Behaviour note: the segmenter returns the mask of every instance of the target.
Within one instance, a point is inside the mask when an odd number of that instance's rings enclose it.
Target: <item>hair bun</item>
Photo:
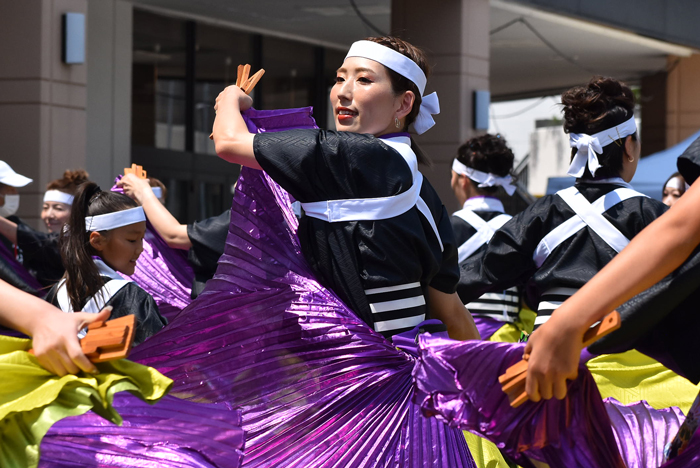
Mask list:
[[[563,93],[561,97],[565,122],[564,129],[569,133],[585,133],[592,134],[621,123],[630,118],[633,113],[635,102],[633,93],[627,85],[613,78],[596,76],[585,86],[574,87]]]
[[[82,169],[78,169],[76,170],[66,170],[63,175],[63,179],[67,182],[67,184],[79,185],[89,180],[89,176],[88,172]]]

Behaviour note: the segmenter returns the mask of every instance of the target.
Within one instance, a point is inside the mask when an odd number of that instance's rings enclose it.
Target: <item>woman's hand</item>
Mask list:
[[[242,112],[252,107],[253,103],[253,99],[237,86],[232,85],[225,88],[217,97],[214,109],[217,113],[222,108],[229,105],[233,102],[238,102],[238,111]]]
[[[134,174],[127,174],[121,178],[117,184],[118,187],[122,188],[125,194],[131,198],[142,204],[144,198],[150,191],[151,195],[153,192],[148,179],[143,179],[138,177]]]
[[[83,312],[68,314],[59,311],[46,302],[47,309],[41,320],[37,320],[30,331],[32,338],[33,352],[41,365],[49,371],[59,376],[63,376],[67,374],[76,374],[82,371],[89,373],[98,373],[97,369],[88,359],[82,351],[77,335],[79,331],[91,323],[97,321],[104,321],[108,319],[112,309],[110,305],[97,314]]]
[[[559,323],[565,321],[557,317],[556,312],[553,316],[532,334],[528,340],[524,353],[524,358],[528,360],[528,367],[526,385],[526,391],[530,399],[536,402],[543,398],[547,400],[552,398],[563,399],[567,392],[567,379],[575,379],[578,374],[578,368],[585,330],[570,323]]]

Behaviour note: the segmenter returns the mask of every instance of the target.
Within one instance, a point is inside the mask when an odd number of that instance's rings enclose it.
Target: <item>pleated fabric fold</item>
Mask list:
[[[154,468],[235,468],[241,465],[244,434],[240,426],[240,412],[225,405],[210,405],[183,401],[167,395],[155,405],[149,405],[128,394],[120,394],[115,397],[113,405],[126,422],[120,426],[112,424],[93,413],[65,419],[55,424],[42,441],[40,468],[73,467],[104,467],[108,466]]]
[[[161,370],[175,380],[174,395],[187,400],[210,403],[225,402],[242,410],[242,425],[246,435],[243,466],[328,467],[474,467],[462,433],[435,420],[423,417],[414,402],[411,375],[415,360],[368,327],[331,292],[318,284],[301,252],[296,233],[298,224],[291,208],[289,195],[263,172],[244,168],[238,181],[225,251],[214,278],[208,282],[205,291],[163,330],[136,349],[132,358]],[[272,119],[276,129],[314,126],[309,110],[301,109],[294,116],[289,110],[276,115],[260,111],[248,112],[245,117],[250,131],[269,130]]]
[[[30,340],[0,336],[0,438],[0,464],[3,468],[26,467],[35,467],[39,459],[39,444],[46,433],[53,424],[66,417],[83,414],[92,410],[98,418],[110,421],[110,424],[121,424],[122,418],[111,403],[117,392],[128,391],[147,401],[154,402],[164,397],[173,382],[154,370],[132,362],[121,360],[97,364],[100,373],[95,375],[69,375],[58,377],[40,366],[35,357],[27,352],[31,346]]]

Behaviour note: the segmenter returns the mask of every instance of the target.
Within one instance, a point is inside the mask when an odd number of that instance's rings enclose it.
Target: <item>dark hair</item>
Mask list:
[[[613,78],[596,76],[585,86],[574,87],[564,92],[561,97],[564,117],[564,129],[566,133],[582,133],[590,135],[621,124],[633,116],[635,100],[632,90],[625,84]],[[596,172],[596,177],[615,177],[621,174],[625,149],[625,137],[603,147],[603,152],[598,157],[601,166]],[[587,180],[593,178],[587,166],[582,177]],[[631,135],[633,141],[638,140],[636,132]],[[573,147],[571,157],[575,156],[577,149]]]
[[[430,74],[430,69],[425,52],[409,43],[399,38],[391,36],[383,36],[381,37],[369,37],[364,40],[375,42],[396,51],[409,58],[417,64],[425,74],[427,80]],[[412,91],[415,97],[412,109],[406,117],[404,127],[401,131],[407,131],[410,124],[415,121],[419,112],[422,101],[422,97],[417,85],[407,78],[392,70],[387,67],[387,71],[391,81],[393,91],[396,95],[408,91]],[[425,153],[412,140],[412,146],[417,157],[419,163],[430,166],[431,162]]]
[[[681,179],[682,183],[680,188],[679,189],[680,195],[684,194],[686,190],[686,182],[684,178],[680,172],[676,172],[670,176],[664,183],[662,187],[662,193],[668,183],[668,182],[675,178],[677,178]]]
[[[167,202],[167,196],[168,192],[166,187],[163,182],[158,179],[154,177],[148,177],[149,181],[149,185],[152,187],[158,187],[161,189],[163,202]]]
[[[57,190],[74,196],[78,187],[89,180],[89,174],[84,170],[78,169],[76,170],[67,170],[63,173],[63,177],[59,179],[56,179],[47,184],[46,190]]]
[[[97,294],[104,283],[92,258],[97,253],[90,244],[90,232],[86,231],[85,217],[120,211],[138,206],[136,202],[127,196],[116,192],[103,191],[93,182],[88,182],[79,186],[75,196],[69,220],[61,234],[60,241],[60,248],[62,260],[66,269],[65,276],[68,295],[75,312],[81,310],[89,298]],[[106,230],[100,233],[106,235]]]
[[[482,172],[495,174],[500,177],[504,177],[510,174],[513,168],[514,159],[514,155],[512,151],[508,146],[504,138],[499,135],[486,134],[471,139],[458,148],[457,160],[466,166]],[[495,193],[499,190],[497,186],[491,187],[478,187],[478,183],[471,180],[469,181],[480,191],[486,193]]]

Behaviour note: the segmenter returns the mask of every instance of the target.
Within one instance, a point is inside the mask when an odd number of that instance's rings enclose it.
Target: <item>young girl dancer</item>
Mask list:
[[[46,299],[65,312],[83,311],[96,312],[107,305],[113,306],[112,319],[129,314],[136,315],[137,323],[134,344],[139,344],[165,326],[167,322],[160,314],[153,298],[131,281],[123,279],[116,271],[129,275],[133,274],[136,262],[143,249],[142,242],[146,228],[144,210],[126,195],[101,190],[96,184],[90,182],[82,185],[77,192],[67,227],[61,236],[61,252],[66,271],[63,279],[51,289]]]

